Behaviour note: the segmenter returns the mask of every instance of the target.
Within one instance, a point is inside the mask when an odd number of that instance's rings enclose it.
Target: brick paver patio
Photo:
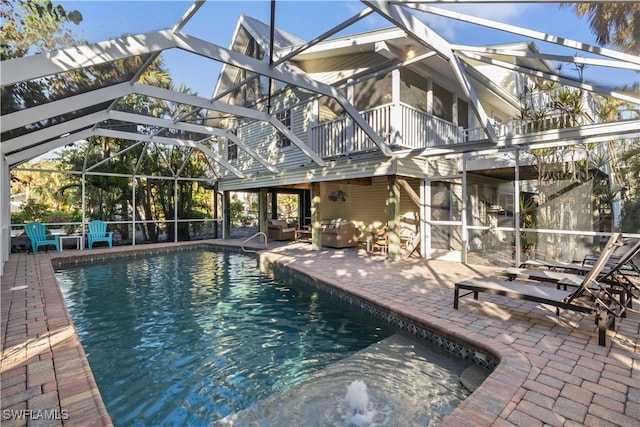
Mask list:
[[[308,244],[273,244],[260,255],[263,262],[279,264],[301,272],[363,299],[374,301],[385,309],[452,339],[460,339],[500,360],[500,364],[487,380],[445,420],[445,425],[596,426],[640,426],[640,314],[637,303],[626,319],[618,320],[616,331],[608,331],[606,347],[598,346],[593,317],[567,311],[557,318],[553,308],[497,296],[481,295],[480,300],[462,299],[459,311],[452,308],[454,282],[465,278],[493,274],[492,268],[448,262],[413,259],[391,264],[379,256],[370,257],[361,249],[311,251]],[[62,253],[12,254],[4,267],[1,290],[2,357],[0,366],[2,426],[39,425],[101,426],[111,424],[55,280],[51,258],[114,255],[134,249],[130,246],[88,251],[66,250]],[[209,241],[216,244],[238,246],[241,241]],[[168,245],[143,245],[136,250],[160,248]]]

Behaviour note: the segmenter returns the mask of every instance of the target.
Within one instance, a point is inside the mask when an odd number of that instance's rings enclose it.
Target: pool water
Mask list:
[[[397,333],[389,324],[352,307],[309,285],[292,279],[275,278],[257,268],[256,259],[247,255],[222,251],[193,250],[93,264],[57,270],[56,275],[108,412],[116,426],[209,425],[248,408],[255,408],[257,403],[301,384],[328,368]],[[466,395],[456,383],[451,402],[441,403],[453,409]],[[454,382],[460,372],[452,372],[453,378],[444,382]]]

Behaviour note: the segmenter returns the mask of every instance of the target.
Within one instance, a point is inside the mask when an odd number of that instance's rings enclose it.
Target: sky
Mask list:
[[[140,34],[173,27],[191,6],[191,1],[160,0],[138,1],[116,0],[108,1],[57,1],[68,10],[78,10],[84,16],[81,25],[71,27],[77,36],[91,43],[120,37],[126,34]],[[587,19],[577,18],[571,9],[548,3],[513,2],[508,4],[492,4],[482,3],[447,6],[458,11],[595,45],[595,36],[590,32]],[[365,8],[364,4],[355,0],[298,1],[289,0],[276,0],[275,26],[305,40],[311,40]],[[270,0],[251,1],[237,0],[232,1],[209,0],[181,31],[225,47],[229,46],[239,15],[243,13],[266,23],[270,22]],[[183,84],[202,96],[208,97],[212,94],[220,68],[220,63],[176,50],[163,52],[163,58],[176,86]],[[525,40],[516,35],[416,12],[427,25],[451,43],[479,45],[508,43]],[[623,83],[629,84],[640,81],[640,73],[615,71],[594,67],[585,71],[585,78],[606,86]],[[392,26],[383,18],[375,14],[346,29],[341,34],[361,32]],[[542,42],[535,42],[540,46],[551,49],[556,53],[573,55],[577,52],[554,46],[547,46]],[[435,6],[446,7],[441,4]]]

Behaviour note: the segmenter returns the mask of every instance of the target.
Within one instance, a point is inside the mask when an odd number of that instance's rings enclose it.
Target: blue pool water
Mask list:
[[[255,258],[236,253],[193,250],[61,269],[56,274],[106,407],[116,426],[209,425],[243,409],[255,407],[256,402],[300,384],[326,368],[398,332],[382,320],[363,313],[309,285],[280,277],[276,280],[258,269]],[[453,407],[466,395],[455,391],[453,403],[447,402],[444,406]],[[441,382],[456,382],[445,377]]]

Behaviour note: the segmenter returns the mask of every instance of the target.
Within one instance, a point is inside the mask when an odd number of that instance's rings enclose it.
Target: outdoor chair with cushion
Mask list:
[[[485,277],[470,279],[455,284],[453,309],[458,309],[459,299],[472,294],[477,301],[479,293],[486,293],[531,301],[556,307],[556,316],[561,308],[578,312],[595,314],[598,327],[600,345],[606,345],[606,330],[615,328],[615,318],[623,313],[625,309],[598,281],[603,269],[615,250],[620,246],[621,233],[614,233],[602,250],[592,269],[585,275],[581,277],[581,282],[572,290],[564,290],[542,285],[538,282],[533,282],[525,280],[506,280],[498,278]],[[469,292],[460,294],[461,290]]]
[[[279,241],[290,240],[294,240],[296,228],[294,227],[290,227],[287,221],[283,220],[271,219],[268,226],[268,236],[269,240],[275,240]]]
[[[388,255],[389,238],[388,233],[387,227],[386,226],[381,229],[375,230],[377,231],[372,232],[371,251],[372,255],[377,250],[384,255]]]
[[[88,223],[88,227],[89,231],[87,235],[89,249],[92,249],[93,244],[99,242],[106,242],[110,249],[112,246],[112,236],[113,232],[106,232],[107,226],[105,222],[98,220],[94,220]]]
[[[49,246],[54,245],[56,249],[60,253],[60,248],[59,241],[58,237],[54,235],[52,239],[48,239],[46,232],[46,227],[42,223],[38,222],[30,222],[24,226],[24,229],[31,242],[32,250],[33,253],[36,254],[39,246],[45,246],[47,251]]]

